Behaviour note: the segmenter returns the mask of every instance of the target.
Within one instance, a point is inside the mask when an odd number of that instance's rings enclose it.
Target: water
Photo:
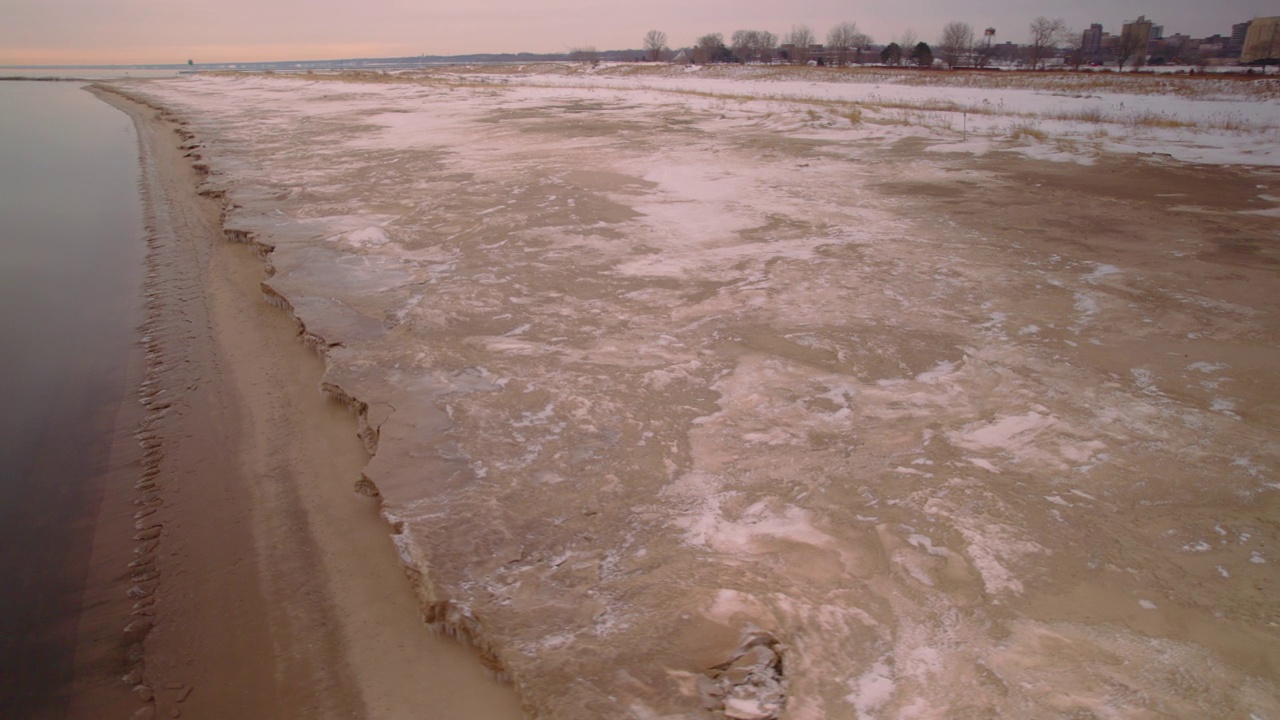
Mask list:
[[[0,706],[8,717],[41,718],[63,716],[72,673],[76,623],[100,490],[94,481],[106,462],[114,409],[127,397],[125,368],[136,320],[145,243],[138,183],[137,141],[130,119],[72,83],[0,82],[0,339],[0,393],[7,405],[0,417],[0,639]]]
[[[172,77],[180,73],[178,69],[158,69],[115,67],[27,66],[0,66],[0,78],[19,78],[98,81],[111,79]]]

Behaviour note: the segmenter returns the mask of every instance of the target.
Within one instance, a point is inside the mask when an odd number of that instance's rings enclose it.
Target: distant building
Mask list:
[[[798,47],[794,44],[790,43],[783,43],[778,46],[778,54],[779,58],[789,63],[801,62],[807,60],[807,50]]]
[[[1018,60],[1021,56],[1021,46],[1009,41],[991,45],[989,51],[992,59],[1008,65]]]
[[[1192,42],[1197,44],[1198,59],[1202,60],[1206,60],[1226,57],[1227,46],[1230,40],[1230,37],[1219,34],[1215,34]]]
[[[778,46],[778,56],[790,63],[811,63],[835,66],[838,62],[838,51],[833,48],[827,48],[821,44],[811,44],[806,47],[799,47],[790,43],[784,43]],[[846,61],[853,61],[857,53],[849,52],[846,57]]]
[[[1241,23],[1233,24],[1230,40],[1227,45],[1227,51],[1230,55],[1237,56],[1243,53],[1245,41],[1251,21]]]
[[[1250,23],[1247,31],[1241,56],[1241,61],[1245,63],[1268,59],[1280,59],[1280,15],[1275,17],[1257,18]]]
[[[1167,37],[1151,41],[1149,51],[1150,57],[1148,61],[1152,64],[1179,63],[1186,63],[1198,58],[1200,41],[1194,41],[1190,36],[1180,33],[1176,33]]]
[[[1122,24],[1122,35],[1127,36],[1131,33],[1139,39],[1139,47],[1145,47],[1153,38],[1152,30],[1153,26],[1152,22],[1144,16],[1139,16],[1136,20]]]
[[[1103,29],[1101,24],[1094,23],[1086,30],[1083,33],[1081,48],[1082,55],[1086,58],[1091,59],[1096,58],[1102,54],[1102,45]]]
[[[1144,16],[1140,16],[1135,20],[1123,24],[1121,36],[1126,44],[1131,43],[1139,56],[1138,61],[1144,62],[1150,53],[1153,43],[1152,31],[1153,23]]]

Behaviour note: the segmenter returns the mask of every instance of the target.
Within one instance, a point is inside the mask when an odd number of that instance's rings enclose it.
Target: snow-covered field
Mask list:
[[[1192,162],[1280,165],[1280,78],[1194,77],[1081,73],[952,73],[873,68],[848,71],[825,71],[794,67],[625,65],[596,67],[565,65],[550,70],[544,66],[527,66],[495,72],[492,68],[424,75],[425,79],[630,90],[652,89],[701,95],[719,100],[725,113],[786,113],[799,109],[809,111],[811,122],[839,128],[850,122],[872,126],[885,139],[920,130],[946,140],[939,149],[982,153],[1013,144],[1027,155],[1085,162],[1104,153],[1159,153]]]
[[[1280,89],[1271,81],[1137,79],[892,73],[832,74],[763,68],[536,67],[348,77],[200,76],[126,86],[185,120],[213,190],[227,192],[232,233],[272,248],[266,294],[295,313],[327,359],[326,390],[360,407],[373,459],[368,468],[430,621],[474,640],[502,667],[540,718],[1280,717],[1277,550],[1280,473],[1279,177],[1269,168],[1194,167],[1178,162],[1280,164]]]

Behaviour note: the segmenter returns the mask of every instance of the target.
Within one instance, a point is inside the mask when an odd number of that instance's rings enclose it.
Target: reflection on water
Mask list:
[[[71,665],[75,626],[97,499],[91,480],[105,461],[111,416],[125,393],[124,367],[134,326],[144,245],[141,211],[137,191],[137,154],[135,134],[130,120],[72,83],[0,82],[0,332],[6,351],[0,355],[0,393],[7,405],[0,417],[0,567],[0,702],[10,717],[61,717]]]

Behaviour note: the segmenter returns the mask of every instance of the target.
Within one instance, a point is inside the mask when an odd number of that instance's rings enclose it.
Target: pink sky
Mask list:
[[[0,64],[74,64],[228,62],[456,54],[482,52],[562,52],[580,46],[614,49],[637,48],[648,29],[663,29],[673,46],[689,45],[701,34],[751,28],[785,34],[793,24],[808,24],[821,41],[831,24],[852,20],[879,42],[888,42],[911,28],[921,40],[932,42],[946,21],[963,20],[978,28],[997,27],[997,41],[1025,42],[1027,22],[1039,15],[1062,17],[1076,30],[1096,21],[1115,31],[1121,22],[1143,13],[1165,26],[1167,33],[1184,32],[1196,36],[1230,32],[1231,25],[1257,16],[1280,14],[1275,0],[1077,0],[1067,3],[1044,0],[918,0],[908,3],[815,0],[787,3],[765,0],[690,2],[683,0],[475,0],[445,3],[431,0],[0,0]]]

